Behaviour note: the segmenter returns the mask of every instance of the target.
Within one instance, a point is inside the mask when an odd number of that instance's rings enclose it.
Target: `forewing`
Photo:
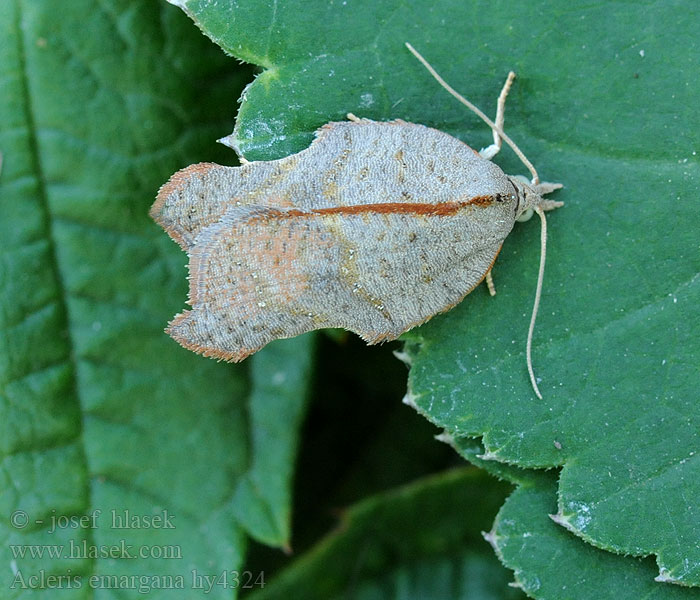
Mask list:
[[[326,283],[329,287],[338,286],[338,267],[342,250],[332,231],[326,228],[321,220],[303,217],[303,213],[253,206],[232,208],[219,221],[202,231],[190,257],[190,302],[192,309],[177,316],[168,329],[168,333],[184,346],[197,352],[231,361],[240,361],[274,339],[290,337],[327,325],[327,314],[324,295],[316,293]]]
[[[357,249],[341,267],[341,273],[347,271],[349,281],[353,282],[353,292],[365,299],[363,312],[355,315],[337,314],[339,318],[333,325],[353,330],[370,343],[394,339],[404,332],[449,309],[462,300],[483,278],[493,263],[505,238],[513,227],[511,208],[482,197],[480,204],[460,205],[452,211],[453,202],[426,208],[407,205],[386,213],[365,212],[348,215],[337,223],[338,235],[348,247]]]
[[[370,343],[396,338],[399,334],[458,303],[485,275],[512,225],[512,208],[483,198],[479,204],[451,204],[443,210],[408,203],[402,207],[375,204],[312,210],[233,207],[222,219],[203,230],[190,257],[190,303],[193,309],[177,316],[168,332],[183,345],[198,352],[228,360],[240,361],[273,340],[324,327],[341,327],[354,331]]]
[[[220,219],[231,208],[237,206],[262,205],[277,207],[288,207],[293,205],[290,195],[284,193],[284,183],[287,176],[296,166],[298,155],[294,155],[278,161],[249,163],[240,167],[226,167],[211,163],[203,163],[192,165],[175,173],[159,192],[150,214],[185,251],[190,253],[200,232]]]
[[[423,203],[432,204],[496,193],[510,193],[510,184],[497,166],[481,158],[470,148],[455,138],[434,129],[401,121],[381,122],[363,121],[330,123],[318,130],[316,139],[306,150],[279,160],[254,162],[238,167],[226,167],[209,163],[193,165],[174,174],[161,189],[150,214],[189,254],[201,231],[218,220],[233,206],[255,206],[308,209],[362,205],[373,201],[387,203]]]

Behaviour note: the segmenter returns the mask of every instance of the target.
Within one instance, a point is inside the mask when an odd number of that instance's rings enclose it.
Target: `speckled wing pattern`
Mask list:
[[[280,160],[249,163],[237,168],[202,163],[179,171],[162,188],[150,213],[190,256],[190,304],[193,309],[176,316],[167,331],[185,347],[207,355],[238,362],[271,341],[324,327],[341,327],[355,332],[371,344],[391,339],[456,304],[483,279],[514,223],[516,204],[513,187],[504,172],[457,139],[434,129],[401,121],[381,122],[362,120],[358,122],[329,123],[317,132],[317,137],[307,150]]]

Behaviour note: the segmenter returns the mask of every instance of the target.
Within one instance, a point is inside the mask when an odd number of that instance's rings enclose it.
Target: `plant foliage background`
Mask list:
[[[232,1],[182,0],[180,8],[151,0],[8,0],[0,4],[0,393],[0,536],[3,541],[2,597],[118,598],[149,591],[152,597],[451,598],[694,598],[700,594],[699,338],[698,165],[698,8],[693,1],[578,4],[560,2]],[[506,129],[538,167],[543,178],[565,183],[557,197],[567,205],[551,215],[547,275],[533,353],[545,400],[532,396],[522,352],[536,274],[539,231],[534,223],[519,225],[506,242],[494,270],[498,294],[494,299],[478,288],[459,307],[406,335],[403,357],[410,366],[405,404],[406,369],[390,353],[402,345],[367,348],[350,336],[307,336],[272,344],[242,365],[218,364],[180,349],[161,329],[186,300],[186,257],[146,215],[156,191],[173,171],[196,161],[236,164],[235,153],[213,141],[232,132],[242,88],[249,83],[235,123],[234,141],[249,160],[278,158],[307,147],[316,128],[349,112],[380,120],[399,118],[435,126],[479,148],[489,143],[490,132],[435,84],[402,45],[412,42],[454,86],[490,114],[508,69],[519,73],[507,105]],[[149,556],[38,557],[27,550],[72,544],[99,549],[128,544]],[[110,514],[171,515],[172,529],[115,529]],[[97,527],[51,527],[52,519],[95,515]],[[265,588],[242,589],[233,572],[265,573]],[[496,160],[510,174],[523,169],[506,149]],[[156,589],[164,575],[183,577],[185,589]],[[68,574],[82,585],[47,585],[48,577]],[[157,549],[178,548],[182,556],[166,561]],[[208,591],[196,586],[196,575],[211,577]],[[503,566],[480,536],[484,529]]]

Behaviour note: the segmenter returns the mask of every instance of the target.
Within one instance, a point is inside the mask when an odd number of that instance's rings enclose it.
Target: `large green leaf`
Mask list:
[[[497,517],[490,532],[484,534],[504,564],[515,570],[515,585],[537,600],[596,600],[600,598],[615,598],[619,600],[657,599],[686,600],[698,597],[698,590],[676,586],[662,586],[655,582],[656,566],[651,558],[631,559],[588,546],[582,541],[555,524],[551,517],[556,507],[557,480],[554,473],[543,473],[485,459],[483,446],[473,438],[447,438],[442,440],[450,443],[461,455],[500,478],[518,484],[516,491],[510,495]]]
[[[25,597],[24,587],[50,588],[49,598],[63,588],[66,597],[116,597],[143,581],[121,580],[110,591],[108,579],[90,583],[87,576],[182,576],[185,590],[153,592],[152,597],[193,598],[192,573],[215,575],[241,566],[246,547],[246,533],[279,547],[288,544],[291,472],[310,365],[308,337],[273,345],[246,367],[220,365],[183,350],[162,332],[167,320],[182,309],[186,295],[186,257],[146,215],[159,186],[173,170],[204,158],[224,161],[231,153],[216,151],[211,142],[231,127],[237,96],[251,73],[237,69],[173,7],[144,0],[97,3],[87,0],[9,0],[0,3],[0,150],[3,156],[0,192],[0,507],[4,568],[0,581],[4,598]],[[98,550],[123,542],[133,553],[148,547],[183,559],[66,558],[70,541]],[[124,517],[127,510],[135,517],[162,515],[173,528],[116,529],[111,516]],[[79,527],[52,529],[52,520],[96,516]],[[81,588],[49,582],[46,577],[70,574],[81,578]],[[217,587],[206,597],[231,597],[235,592]],[[271,397],[287,399],[272,406]]]
[[[403,598],[476,600],[518,598],[523,596],[507,586],[507,574],[489,554],[480,532],[488,526],[498,505],[503,501],[507,488],[472,469],[461,468],[385,493],[368,498],[350,508],[343,514],[340,526],[274,580],[272,584],[252,595],[255,600],[301,598],[305,600]]]
[[[544,474],[521,486],[510,496],[501,510],[488,537],[504,564],[514,569],[517,583],[528,595],[538,599],[596,600],[602,598],[615,598],[619,600],[658,599],[688,600],[699,597],[697,590],[678,586],[661,586],[653,581],[657,568],[652,559],[634,559],[612,554],[590,546],[570,535],[546,516],[546,512],[556,509],[556,479],[550,475]]]
[[[564,182],[566,188],[556,196],[568,205],[551,216],[548,271],[533,353],[545,400],[534,398],[524,367],[524,338],[537,267],[537,226],[519,227],[507,241],[494,271],[499,294],[494,300],[479,289],[455,310],[410,335],[410,399],[419,411],[454,435],[482,435],[490,457],[530,467],[565,466],[559,484],[559,522],[598,547],[625,554],[656,555],[662,581],[700,585],[700,550],[696,542],[700,527],[697,393],[699,354],[697,332],[700,290],[694,202],[699,184],[697,141],[700,119],[695,108],[698,93],[697,6],[694,2],[642,3],[613,2],[577,7],[565,2],[433,2],[279,3],[178,0],[204,31],[231,54],[266,67],[246,94],[232,142],[250,159],[269,159],[303,149],[317,126],[350,112],[376,119],[402,118],[435,126],[479,146],[487,144],[491,133],[436,85],[402,46],[407,39],[422,51],[450,82],[486,109],[493,106],[505,73],[512,68],[520,74],[508,103],[506,128],[539,167],[543,178]],[[511,173],[523,170],[507,152],[497,160]]]

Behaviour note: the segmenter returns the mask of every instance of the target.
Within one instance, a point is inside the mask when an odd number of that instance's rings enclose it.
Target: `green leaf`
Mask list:
[[[633,559],[612,554],[592,547],[571,535],[548,518],[547,514],[556,508],[557,481],[553,474],[530,475],[530,481],[522,485],[510,496],[501,510],[488,537],[504,564],[515,571],[516,583],[530,596],[539,600],[549,599],[596,600],[600,598],[615,598],[619,600],[658,599],[684,600],[698,597],[697,590],[675,586],[662,586],[653,581],[657,568],[652,559]]]
[[[509,239],[494,272],[500,293],[495,302],[478,292],[470,302],[411,336],[417,342],[409,386],[416,406],[432,421],[456,435],[482,435],[491,458],[526,466],[564,466],[559,483],[559,522],[594,544],[613,551],[640,556],[657,554],[661,580],[696,585],[700,583],[700,549],[697,545],[700,505],[688,500],[700,493],[698,450],[697,365],[700,358],[697,335],[700,266],[691,222],[677,206],[693,196],[699,182],[691,141],[681,136],[669,140],[640,130],[639,146],[655,157],[650,165],[626,147],[625,137],[611,141],[605,155],[583,125],[574,149],[566,148],[572,141],[553,141],[560,153],[551,162],[567,179],[567,190],[560,195],[568,205],[551,218],[548,273],[534,353],[545,401],[538,401],[528,389],[522,352],[526,318],[519,319],[531,291],[520,282],[534,281],[535,264],[519,247],[533,244],[534,231],[516,231]],[[669,76],[684,83],[683,72],[675,70],[685,57],[680,55],[640,67],[640,77],[651,81],[637,91],[640,110],[632,110],[633,80],[630,90],[618,97],[615,126],[625,132],[638,119],[660,130],[670,111],[678,110],[683,121],[697,119],[672,92],[655,98]],[[602,97],[586,99],[586,113],[602,120],[611,105]],[[670,44],[662,37],[644,44],[645,56],[663,56]],[[629,66],[623,60],[609,77],[622,80]],[[678,39],[692,38],[691,32],[681,26],[672,34]],[[655,19],[670,20],[671,15],[657,15]]]
[[[315,128],[348,112],[375,119],[401,118],[434,126],[480,147],[489,144],[490,131],[442,90],[402,46],[407,40],[423,52],[449,82],[490,113],[508,69],[520,74],[508,100],[506,129],[539,167],[542,178],[566,184],[556,197],[567,205],[551,215],[547,275],[534,346],[535,364],[545,398],[539,402],[528,385],[523,348],[537,270],[538,226],[518,226],[508,239],[494,270],[498,294],[493,300],[480,288],[456,309],[410,335],[410,397],[420,412],[453,435],[482,436],[490,457],[528,467],[563,466],[559,491],[559,522],[598,547],[636,556],[656,555],[662,581],[700,586],[700,504],[691,500],[700,494],[697,402],[699,342],[700,259],[693,208],[700,182],[697,153],[700,117],[695,108],[698,91],[697,3],[686,1],[634,4],[619,2],[577,7],[558,2],[535,9],[531,3],[438,1],[430,4],[387,1],[316,4],[179,0],[198,25],[228,52],[266,68],[246,93],[232,141],[250,160],[280,157],[308,146]],[[508,173],[524,170],[507,151],[497,159]]]
[[[515,571],[515,585],[537,600],[569,598],[579,600],[614,597],[620,600],[635,600],[639,598],[681,599],[697,597],[697,591],[676,586],[661,586],[655,582],[656,568],[652,559],[631,559],[593,548],[555,524],[553,512],[556,508],[557,479],[555,474],[520,468],[484,458],[484,447],[474,438],[442,436],[443,441],[447,442],[466,459],[502,479],[518,484],[516,491],[510,495],[497,517],[491,531],[484,536],[493,546],[502,562]]]
[[[306,335],[294,339],[274,342],[252,358],[250,377],[252,385],[248,398],[250,453],[248,470],[238,482],[232,501],[236,517],[254,538],[270,545],[287,547],[290,539],[291,505],[290,482],[293,476],[295,450],[298,443],[299,430],[304,412],[307,386],[311,369],[311,336]]]
[[[305,600],[339,598],[373,599],[382,598],[448,598],[491,599],[520,598],[520,594],[507,587],[507,572],[500,568],[481,538],[481,530],[488,526],[498,505],[503,501],[507,486],[495,482],[472,468],[460,468],[366,499],[344,511],[339,527],[282,573],[269,585],[250,596],[256,600],[299,597],[302,589]]]
[[[146,215],[158,188],[174,170],[199,159],[226,160],[232,154],[211,144],[231,127],[236,98],[250,77],[204,38],[176,8],[146,0],[95,3],[87,0],[8,1],[0,3],[0,89],[0,151],[3,157],[0,188],[0,500],[2,555],[6,566],[0,578],[4,598],[25,597],[24,588],[65,591],[64,597],[86,598],[152,587],[152,598],[193,598],[193,573],[213,575],[241,566],[247,544],[245,533],[280,547],[288,544],[291,472],[310,368],[310,337],[274,344],[245,367],[223,365],[183,350],[162,332],[168,320],[183,308],[186,295],[186,257]],[[81,545],[98,556],[67,557],[70,543]],[[107,557],[112,545],[148,555],[131,561],[120,548]],[[46,577],[68,575],[80,580],[71,587]],[[236,592],[216,587],[207,597],[232,597]],[[164,527],[134,528],[155,515]],[[277,407],[274,398],[287,399]]]

